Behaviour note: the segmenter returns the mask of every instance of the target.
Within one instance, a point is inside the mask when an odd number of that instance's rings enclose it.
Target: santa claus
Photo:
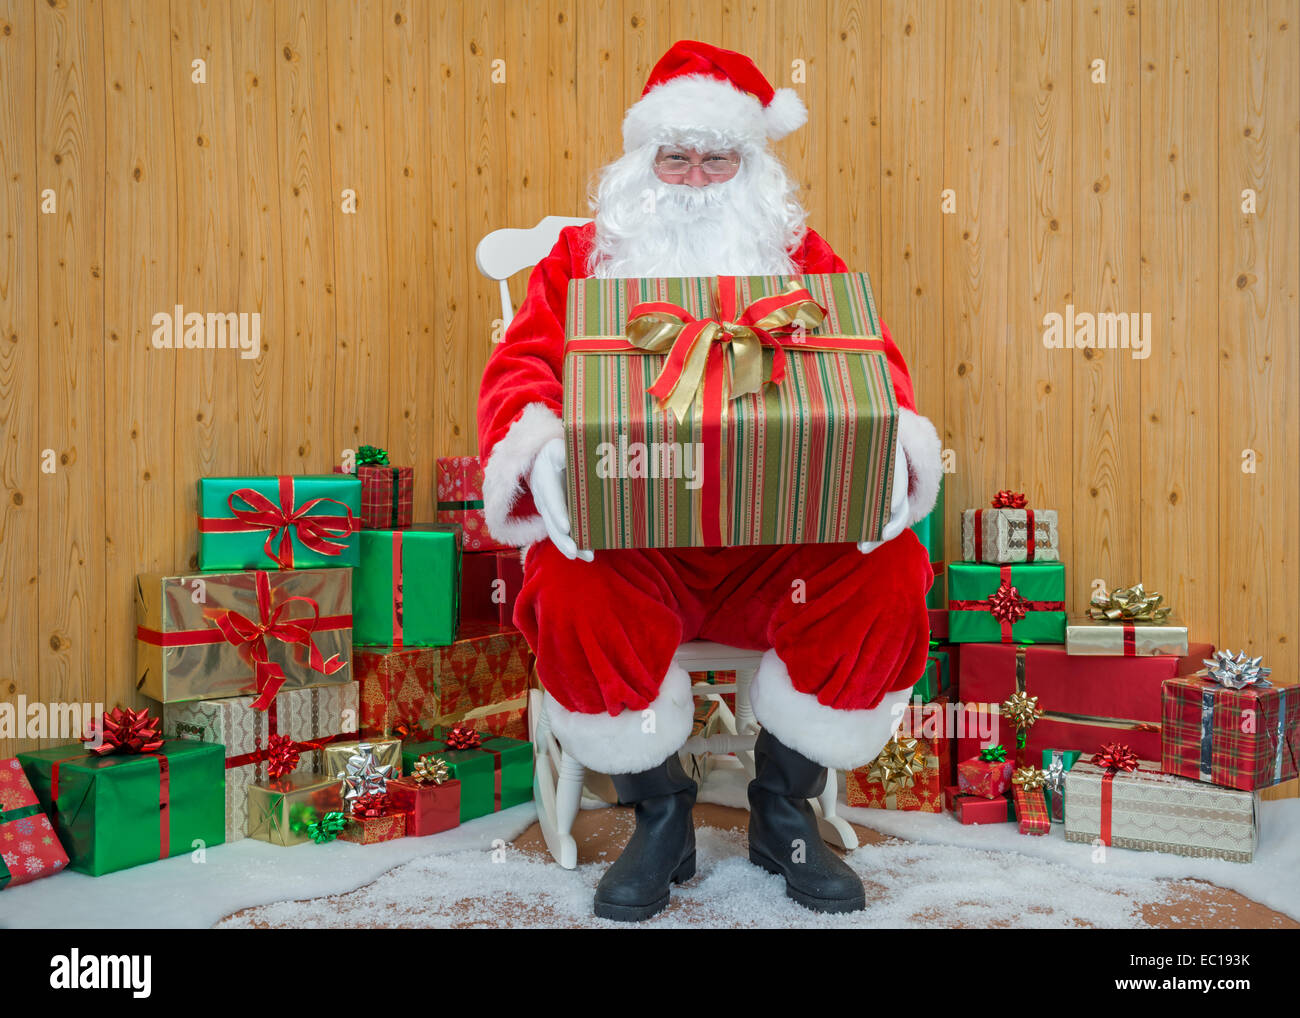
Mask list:
[[[809,801],[823,791],[828,767],[848,769],[872,760],[898,727],[911,688],[924,670],[929,631],[924,599],[932,579],[928,556],[908,525],[926,516],[935,501],[941,472],[939,440],[931,423],[917,414],[906,365],[882,321],[881,329],[901,417],[890,520],[880,543],[595,551],[577,549],[570,535],[561,417],[566,289],[572,278],[845,273],[846,265],[806,223],[796,185],[767,144],[803,125],[808,114],[793,89],[774,90],[748,57],[703,43],[683,40],[662,57],[623,123],[624,155],[602,171],[593,199],[595,223],[564,229],[553,250],[532,272],[525,300],[483,373],[478,415],[486,523],[496,538],[528,547],[514,619],[535,653],[553,729],[566,751],[585,766],[611,774],[621,802],[635,805],[636,832],[599,882],[594,906],[597,916],[635,922],[666,907],[671,883],[690,879],[696,866],[692,808],[697,791],[677,757],[692,728],[693,705],[688,674],[674,659],[679,644],[696,638],[765,651],[752,687],[752,705],[761,729],[755,748],[756,777],[748,788],[750,861],[785,878],[789,896],[815,910],[842,912],[865,907],[861,880],[822,840]]]

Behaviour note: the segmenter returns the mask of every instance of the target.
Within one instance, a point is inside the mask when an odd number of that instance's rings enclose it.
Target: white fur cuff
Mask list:
[[[566,710],[548,693],[544,695],[552,730],[563,749],[586,767],[607,774],[639,773],[657,766],[681,749],[691,732],[694,710],[689,674],[674,659],[668,669],[657,697],[645,711],[624,710],[620,715],[579,713]]]
[[[909,509],[908,526],[925,518],[934,507],[938,494],[943,471],[941,443],[935,427],[930,420],[904,408],[899,408],[899,442],[906,457],[909,474]]]
[[[910,689],[888,693],[876,708],[861,710],[839,710],[822,705],[813,695],[795,691],[786,666],[773,649],[764,653],[751,688],[752,705],[758,722],[782,743],[820,765],[841,770],[849,770],[872,761],[901,725],[911,693]]]
[[[488,530],[495,539],[508,544],[525,545],[548,537],[542,517],[538,514],[522,519],[511,519],[510,514],[523,492],[523,485],[541,448],[551,439],[563,436],[563,426],[558,416],[543,403],[532,403],[527,406],[502,439],[496,443],[484,468],[483,496],[485,520]]]

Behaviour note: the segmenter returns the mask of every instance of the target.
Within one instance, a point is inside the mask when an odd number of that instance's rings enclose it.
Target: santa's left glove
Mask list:
[[[577,558],[590,562],[594,557],[593,551],[578,549],[570,533],[571,527],[566,495],[565,473],[566,465],[565,445],[563,438],[553,438],[542,446],[533,464],[529,477],[529,486],[537,509],[553,544],[569,559]]]

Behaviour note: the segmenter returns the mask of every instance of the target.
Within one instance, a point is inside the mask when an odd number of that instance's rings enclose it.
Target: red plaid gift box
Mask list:
[[[361,525],[363,529],[403,529],[413,525],[413,468],[370,464],[362,464],[357,467],[356,474],[361,483]],[[344,473],[341,467],[334,467],[334,473]]]
[[[37,797],[16,758],[0,759],[0,890],[9,885],[15,886],[57,873],[68,865],[68,857],[46,815],[41,811]]]
[[[1298,777],[1300,754],[1300,688],[1274,685],[1230,689],[1207,677],[1187,676],[1165,680],[1162,689],[1161,768],[1163,772],[1235,789],[1254,791]]]
[[[1041,789],[1028,790],[1016,785],[1013,795],[1019,833],[1036,836],[1050,834],[1051,824],[1050,816]]]
[[[463,550],[470,551],[508,549],[510,546],[496,540],[488,533],[483,512],[483,470],[477,456],[461,457],[442,457],[437,460],[437,522],[461,524],[463,534]]]

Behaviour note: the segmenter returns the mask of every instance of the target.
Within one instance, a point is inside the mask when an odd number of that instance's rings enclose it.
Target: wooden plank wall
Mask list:
[[[658,56],[677,38],[700,38],[747,51],[775,84],[796,87],[812,109],[810,124],[778,147],[803,184],[811,222],[851,264],[873,273],[883,314],[909,360],[922,410],[934,419],[953,458],[948,505],[975,505],[1002,486],[1060,510],[1073,608],[1086,603],[1094,583],[1141,580],[1166,592],[1200,637],[1266,654],[1279,681],[1295,682],[1300,656],[1300,94],[1300,0],[1230,0],[1219,5],[1161,0],[836,0],[819,5],[751,0],[356,0],[0,1],[0,698],[133,702],[130,578],[137,572],[194,563],[193,480],[203,472],[327,471],[344,448],[377,441],[417,468],[417,515],[432,515],[434,457],[476,449],[476,389],[500,313],[496,290],[473,269],[473,246],[488,229],[583,213],[593,173],[621,150],[620,120]],[[151,316],[181,303],[189,311],[262,313],[262,356],[153,350]],[[1048,350],[1041,341],[1044,313],[1150,312],[1153,350],[1146,360],[1123,350]],[[0,739],[0,758],[31,743]]]

